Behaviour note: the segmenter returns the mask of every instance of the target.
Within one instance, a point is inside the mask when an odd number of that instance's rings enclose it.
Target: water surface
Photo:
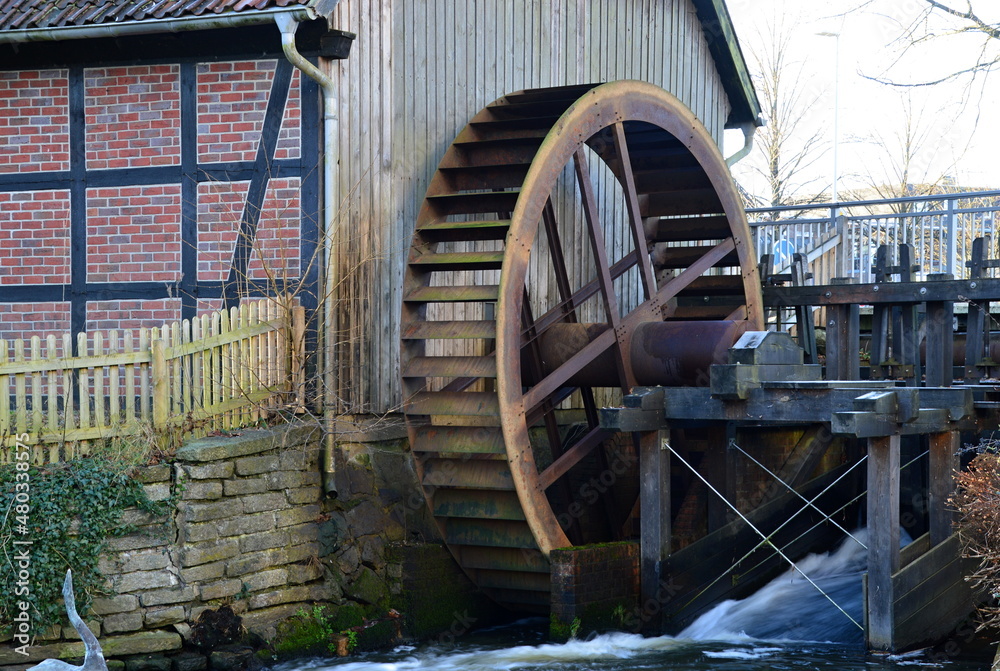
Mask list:
[[[937,669],[948,671],[987,671],[990,667],[989,650],[973,642],[973,626],[965,625],[958,636],[940,646],[899,655],[871,655],[864,650],[862,628],[863,616],[862,575],[866,568],[866,530],[854,531],[836,550],[807,557],[746,599],[722,602],[696,620],[678,636],[645,637],[626,633],[610,633],[560,644],[547,642],[547,619],[533,619],[466,635],[453,644],[449,639],[418,646],[400,646],[391,651],[365,654],[343,659],[316,659],[281,665],[276,671],[452,671],[753,671],[804,670],[873,671]]]

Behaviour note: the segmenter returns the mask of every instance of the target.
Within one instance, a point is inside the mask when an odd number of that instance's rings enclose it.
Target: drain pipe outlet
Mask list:
[[[756,128],[764,126],[766,122],[761,114],[756,122],[745,122],[739,126],[744,135],[744,146],[731,156],[726,159],[726,163],[730,167],[747,156],[751,152]]]
[[[295,34],[300,20],[286,14],[275,15],[275,21],[281,33],[283,51],[287,59],[296,67],[319,84],[323,92],[323,223],[323,262],[322,337],[323,413],[325,444],[324,448],[323,479],[324,491],[328,497],[336,498],[338,494],[336,481],[335,402],[333,393],[334,329],[333,291],[336,285],[335,255],[332,249],[340,199],[338,194],[335,172],[339,163],[338,129],[338,112],[335,82],[298,52],[295,43]]]

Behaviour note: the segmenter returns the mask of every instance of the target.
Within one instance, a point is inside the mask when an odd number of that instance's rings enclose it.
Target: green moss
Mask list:
[[[494,624],[504,616],[496,605],[476,589],[461,572],[445,548],[437,544],[387,546],[395,561],[403,565],[405,589],[391,599],[391,606],[403,614],[403,630],[409,638],[423,639],[437,636],[458,637],[473,629]]]
[[[571,637],[570,625],[562,622],[553,612],[550,616],[549,636],[552,641],[559,642],[563,642],[568,641]]]
[[[278,626],[277,635],[273,643],[274,653],[280,657],[288,657],[302,655],[317,655],[329,652],[330,640],[330,631],[323,618],[329,617],[339,610],[334,606],[323,607],[315,606],[312,611],[300,610],[296,616],[284,621]]]

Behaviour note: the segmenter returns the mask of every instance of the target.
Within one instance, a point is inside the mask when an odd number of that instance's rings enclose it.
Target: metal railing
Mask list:
[[[896,249],[900,244],[910,244],[917,267],[916,279],[922,279],[932,273],[947,273],[959,278],[967,277],[966,264],[971,258],[973,239],[988,235],[995,245],[1000,208],[1000,190],[885,199],[748,209],[747,213],[759,258],[765,254],[773,254],[775,270],[787,269],[795,252],[805,254],[816,284],[826,284],[834,277],[848,277],[859,283],[873,282],[872,269],[878,247],[884,244]]]

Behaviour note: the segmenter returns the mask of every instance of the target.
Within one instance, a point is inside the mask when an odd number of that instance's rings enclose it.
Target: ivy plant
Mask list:
[[[97,569],[99,557],[106,551],[108,539],[125,535],[135,529],[123,523],[122,514],[126,508],[133,507],[157,515],[165,513],[169,502],[151,502],[141,485],[131,477],[130,468],[119,462],[104,459],[80,458],[64,463],[30,468],[30,507],[24,515],[19,515],[15,493],[15,469],[12,463],[0,467],[0,622],[11,622],[20,601],[25,600],[23,589],[16,589],[19,571],[14,553],[27,546],[30,557],[29,580],[31,611],[34,630],[61,622],[65,613],[61,590],[67,568],[72,568],[78,611],[85,614],[89,608],[92,595],[103,593],[104,579]]]

